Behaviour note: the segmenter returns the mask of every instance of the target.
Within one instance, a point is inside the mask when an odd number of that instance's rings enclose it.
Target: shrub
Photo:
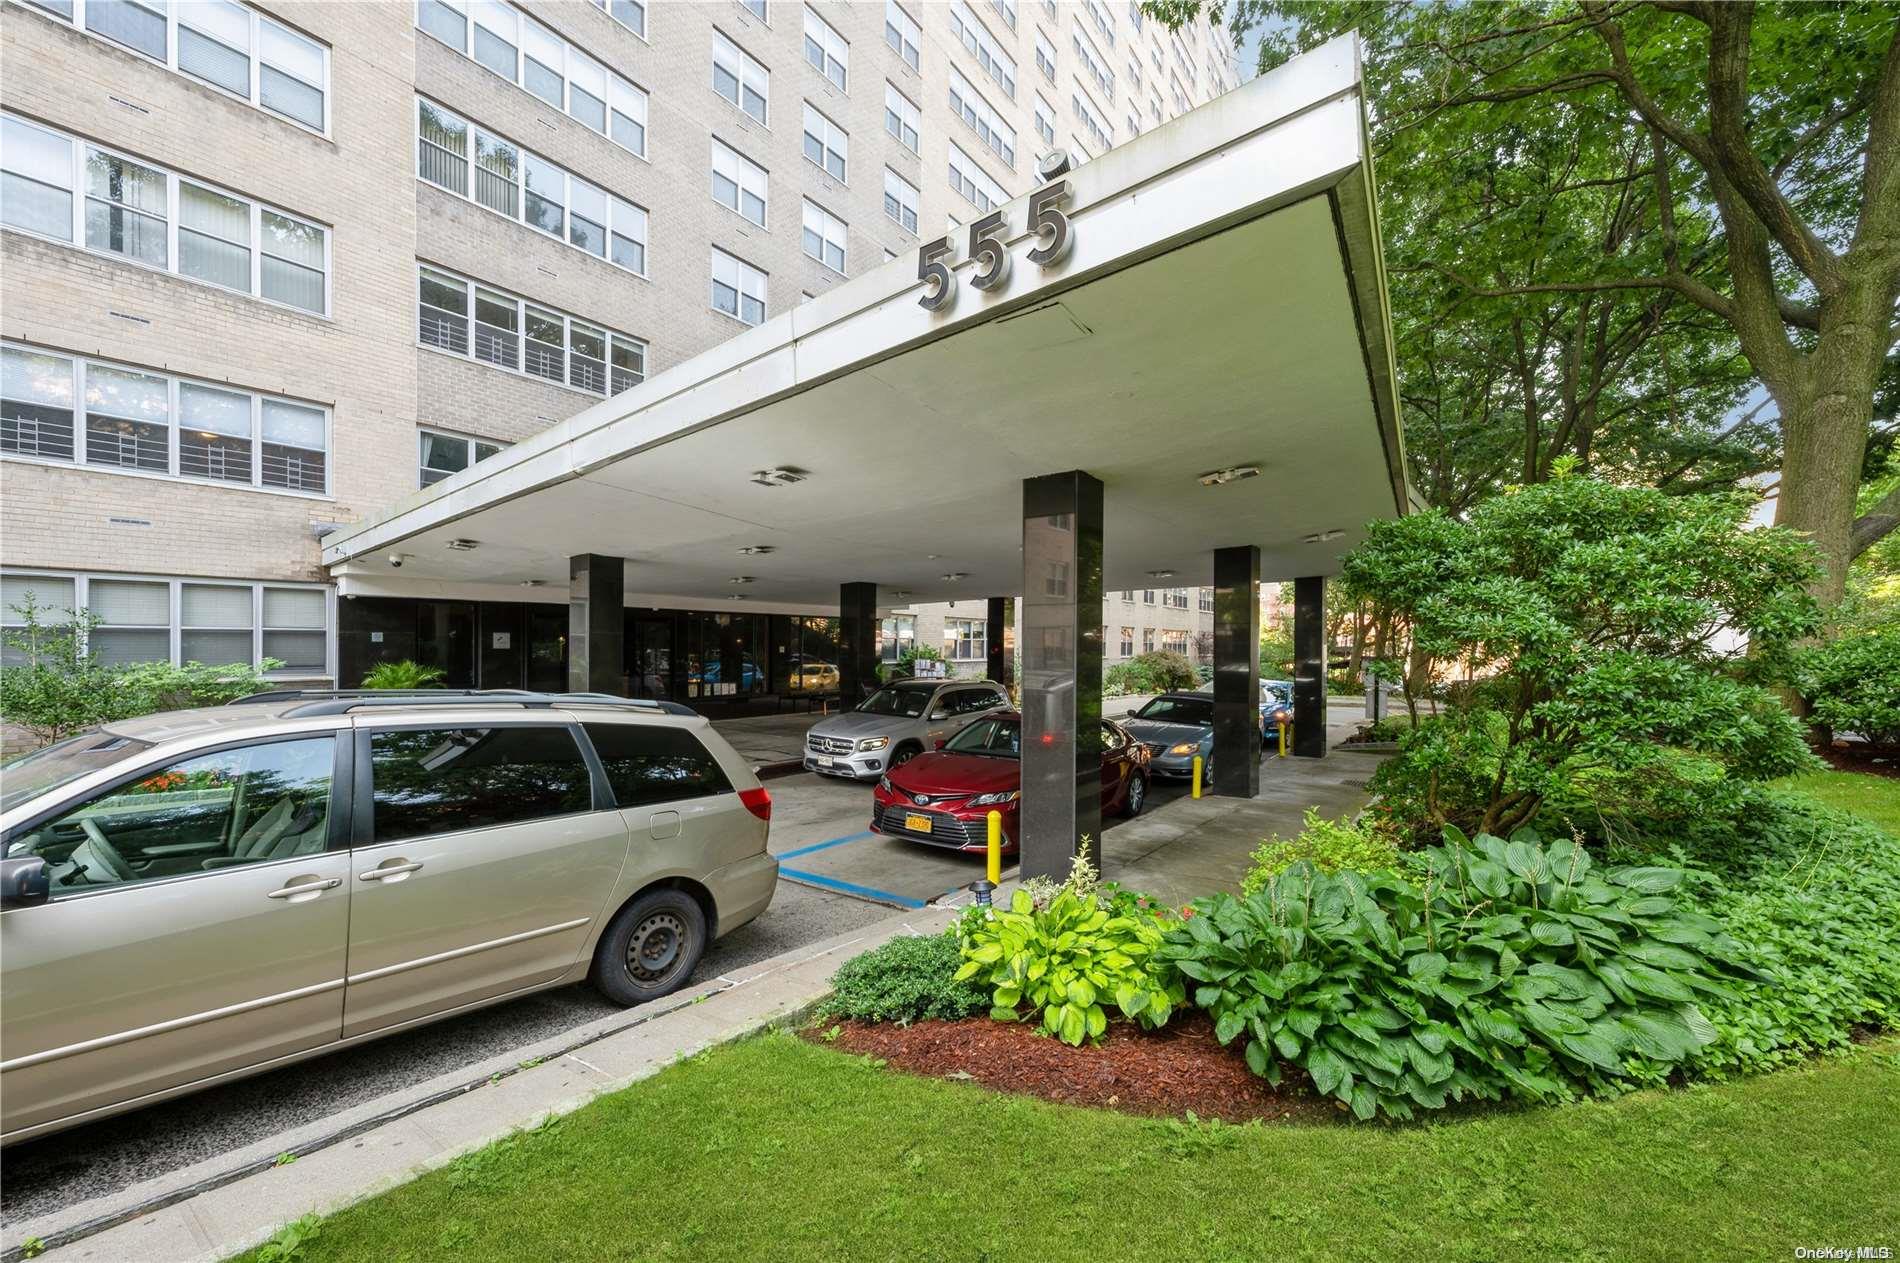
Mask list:
[[[845,1017],[867,1021],[907,1023],[923,1020],[958,1020],[987,1008],[988,998],[983,988],[955,977],[961,962],[956,935],[948,931],[934,935],[908,935],[895,938],[846,962],[832,978],[833,995],[822,1008],[826,1016]]]
[[[1439,1108],[1452,1098],[1558,1098],[1626,1076],[1625,1058],[1635,1054],[1656,1065],[1679,1064],[1715,1037],[1697,997],[1729,995],[1723,971],[1738,949],[1713,918],[1678,906],[1682,870],[1647,866],[1600,871],[1573,841],[1543,847],[1527,830],[1509,842],[1487,835],[1471,841],[1449,829],[1445,846],[1424,853],[1426,875],[1418,886],[1396,874],[1323,873],[1310,862],[1296,863],[1245,900],[1223,895],[1196,902],[1196,913],[1169,934],[1156,958],[1196,983],[1194,1002],[1211,1013],[1223,1044],[1242,1037],[1249,1069],[1277,1084],[1281,1058],[1303,1067],[1319,1091],[1349,1105],[1356,1117],[1411,1116],[1415,1107]]]
[[[1158,917],[1116,912],[1100,893],[1080,896],[1065,887],[1040,908],[1025,889],[1016,890],[1009,909],[965,918],[960,924],[962,964],[955,975],[959,979],[981,978],[991,990],[991,1017],[1010,1021],[1041,1016],[1043,1029],[1072,1045],[1099,1038],[1106,1029],[1110,1001],[1127,1017],[1151,1028],[1162,1026],[1185,997],[1179,980],[1161,980],[1147,968],[1149,959],[1162,940],[1163,928]]]
[[[1891,625],[1844,635],[1803,652],[1798,673],[1799,689],[1810,705],[1810,721],[1830,732],[1854,732],[1879,745],[1900,745],[1900,625]]]
[[[1659,857],[1694,868],[1682,899],[1687,907],[1721,921],[1742,947],[1738,958],[1762,977],[1762,984],[1729,997],[1709,996],[1702,1003],[1716,1037],[1693,1056],[1690,1067],[1709,1078],[1769,1069],[1815,1052],[1847,1046],[1855,1026],[1895,1027],[1900,1013],[1900,837],[1794,792],[1754,789],[1732,819],[1704,823],[1662,844],[1624,845],[1616,857],[1648,860]]]
[[[1408,781],[1409,797],[1393,799],[1420,828],[1454,825],[1503,835],[1535,817],[1556,794],[1577,795],[1584,775],[1606,772],[1640,780],[1679,750],[1705,755],[1736,781],[1763,780],[1816,766],[1796,721],[1766,685],[1788,678],[1796,642],[1818,629],[1819,610],[1805,586],[1818,572],[1813,545],[1785,528],[1748,528],[1754,498],[1744,495],[1669,495],[1651,488],[1617,486],[1559,469],[1554,480],[1485,499],[1462,522],[1435,510],[1371,524],[1367,540],[1343,559],[1345,588],[1379,595],[1382,612],[1405,621],[1424,657],[1461,667],[1455,702],[1469,717],[1460,727],[1427,726],[1406,743],[1398,762],[1387,778]]]
[[[179,668],[168,663],[147,663],[118,669],[115,683],[122,692],[122,717],[159,711],[222,705],[268,689],[271,685],[260,672],[245,664],[210,666],[192,661]],[[280,669],[284,663],[275,659],[264,659],[262,669],[267,672]]]
[[[361,688],[398,690],[439,688],[446,673],[442,668],[421,665],[408,659],[379,663],[363,677]]]
[[[1194,665],[1182,654],[1167,650],[1160,650],[1140,654],[1107,670],[1104,675],[1104,688],[1112,694],[1146,694],[1195,689],[1200,682]]]
[[[1398,861],[1398,849],[1389,833],[1372,818],[1357,824],[1348,817],[1333,822],[1322,818],[1316,808],[1305,811],[1303,830],[1292,839],[1270,838],[1254,851],[1251,866],[1239,886],[1243,897],[1254,895],[1295,862],[1308,861],[1324,872],[1347,870],[1365,873],[1393,870]]]

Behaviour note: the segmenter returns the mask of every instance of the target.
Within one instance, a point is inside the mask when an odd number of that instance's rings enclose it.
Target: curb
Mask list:
[[[216,1263],[268,1240],[284,1225],[308,1214],[329,1215],[527,1127],[558,1117],[654,1074],[681,1059],[794,1019],[829,993],[829,978],[843,959],[904,933],[935,933],[958,915],[954,906],[906,911],[853,932],[804,946],[676,996],[658,1012],[604,1019],[315,1123],[102,1198],[8,1227],[4,1263],[24,1258],[23,1242],[38,1236],[53,1262],[139,1259],[148,1263]],[[279,1167],[272,1159],[283,1152],[297,1154],[296,1164]]]
[[[755,765],[752,771],[763,781],[782,778],[801,773],[805,770],[802,759],[792,759]]]

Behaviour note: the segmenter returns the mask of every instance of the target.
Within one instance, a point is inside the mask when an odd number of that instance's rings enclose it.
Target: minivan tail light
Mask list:
[[[750,812],[761,820],[769,822],[771,817],[772,803],[770,793],[763,787],[739,790],[739,799]]]

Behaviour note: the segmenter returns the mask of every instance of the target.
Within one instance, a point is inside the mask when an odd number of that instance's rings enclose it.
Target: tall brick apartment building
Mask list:
[[[1128,3],[581,0],[520,5],[484,0],[163,4],[162,0],[5,0],[0,4],[1,216],[0,618],[26,598],[95,613],[94,649],[113,661],[284,662],[283,677],[353,683],[373,661],[411,656],[447,667],[454,684],[560,686],[565,593],[501,602],[453,591],[340,597],[319,563],[320,538],[514,443],[1034,187],[1037,155],[1062,147],[1079,164],[1235,86],[1231,50],[1206,26],[1172,34]],[[733,701],[810,686],[825,654],[827,618],[813,611],[696,609],[685,604],[629,611],[630,690]],[[1109,594],[1103,612],[1109,662],[1150,647],[1202,651],[1210,605],[1193,589]],[[886,620],[888,655],[919,636],[980,664],[988,634],[983,601],[896,611]]]

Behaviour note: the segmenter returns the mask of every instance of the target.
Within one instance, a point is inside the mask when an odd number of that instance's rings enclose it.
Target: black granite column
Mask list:
[[[1259,793],[1260,758],[1259,663],[1260,623],[1259,587],[1260,551],[1257,546],[1236,546],[1214,550],[1214,608],[1213,655],[1214,665],[1213,792],[1219,795],[1252,798]]]
[[[1325,579],[1319,575],[1295,579],[1294,642],[1294,725],[1292,754],[1303,757],[1323,757],[1327,752],[1326,702],[1327,649],[1325,623]]]
[[[840,586],[839,663],[841,704],[846,707],[856,706],[878,686],[877,610],[877,585],[869,582],[848,582]]]
[[[1008,688],[1012,683],[1013,664],[1007,641],[1006,632],[1011,623],[1012,599],[1003,597],[992,597],[987,599],[987,678]]]
[[[616,555],[583,554],[570,556],[570,592],[568,660],[568,691],[591,692],[621,695],[625,693],[624,653],[625,649],[624,560]]]
[[[1020,836],[1021,876],[1067,877],[1074,856],[1085,847],[1100,866],[1101,704],[1102,662],[1101,641],[1103,486],[1083,471],[1025,479],[1023,509],[1023,594],[1020,605],[1018,641],[1022,658],[1021,699],[1022,721]]]

